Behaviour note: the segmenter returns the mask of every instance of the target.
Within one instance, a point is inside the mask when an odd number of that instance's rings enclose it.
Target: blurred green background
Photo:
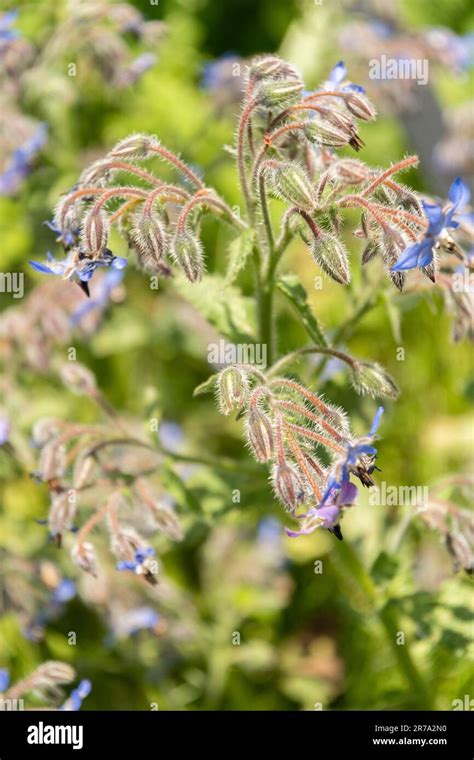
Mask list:
[[[254,468],[243,443],[241,423],[220,416],[210,396],[193,397],[193,389],[212,373],[206,359],[208,343],[216,334],[170,279],[153,292],[146,278],[130,264],[120,302],[109,306],[99,330],[89,338],[79,334],[53,347],[54,356],[65,359],[68,346],[77,347],[78,359],[95,372],[105,397],[122,415],[139,418],[146,434],[151,416],[179,426],[184,451],[233,461],[225,472],[195,465],[182,472],[184,488],[168,483],[186,532],[178,544],[161,537],[155,542],[163,574],[157,591],[139,589],[133,579],[108,570],[103,581],[82,577],[67,554],[46,541],[44,527],[35,522],[47,515],[48,496],[6,452],[0,449],[0,559],[2,566],[1,663],[18,679],[47,658],[65,660],[94,685],[83,709],[301,709],[405,709],[425,706],[408,685],[379,610],[394,607],[408,645],[438,709],[448,709],[472,689],[472,581],[462,570],[456,574],[440,538],[408,507],[369,508],[367,494],[344,521],[346,549],[327,532],[294,541],[283,537],[284,514],[270,492],[265,467]],[[27,259],[42,260],[54,237],[43,225],[61,194],[74,184],[81,170],[119,139],[134,131],[152,132],[202,172],[231,205],[240,203],[235,167],[222,145],[232,143],[239,102],[222,105],[202,80],[206,65],[226,53],[242,56],[278,51],[302,68],[309,89],[321,82],[339,58],[363,74],[360,54],[342,47],[340,32],[351,21],[376,17],[378,4],[279,0],[162,0],[156,4],[133,2],[146,19],[164,21],[167,29],[157,48],[158,62],[134,84],[119,90],[108,85],[85,54],[67,49],[47,63],[48,76],[32,79],[21,95],[21,111],[48,126],[48,139],[27,179],[13,196],[0,198],[1,270],[24,271],[28,292],[44,280],[27,267]],[[431,486],[444,477],[467,474],[472,466],[473,395],[471,347],[450,341],[451,321],[436,290],[403,295],[379,289],[380,271],[360,272],[360,244],[348,235],[355,281],[347,291],[331,281],[320,292],[313,287],[317,271],[301,242],[293,244],[283,262],[283,271],[296,272],[308,292],[310,304],[330,336],[345,323],[345,345],[357,356],[379,362],[391,372],[402,391],[399,401],[387,404],[379,448],[380,478],[391,484]],[[16,357],[5,362],[2,406],[12,417],[12,442],[21,448],[36,420],[45,415],[87,422],[101,418],[92,404],[64,389],[54,372],[37,373]],[[419,147],[409,144],[401,110],[371,91],[381,116],[361,129],[366,145],[360,157],[373,166],[386,166]],[[445,26],[462,35],[472,29],[473,6],[466,0],[412,0],[388,7],[400,30]],[[298,367],[302,379],[348,410],[358,432],[366,431],[377,403],[355,394],[343,369],[316,381],[314,361]],[[24,620],[44,604],[48,564],[52,562],[61,576],[77,580],[78,593],[47,626],[39,642],[24,636]],[[34,46],[43,47],[68,13],[66,2],[1,3],[1,10],[19,9],[17,28]],[[433,63],[429,84],[449,127],[449,113],[472,93],[472,75]],[[207,219],[203,231],[209,271],[223,272],[232,233]],[[118,637],[117,622],[127,611],[147,604],[161,616],[156,630]],[[280,354],[308,341],[283,296],[277,300]],[[351,554],[356,551],[375,591],[375,597],[355,575]],[[423,169],[410,173],[409,180],[418,190],[436,191]],[[373,287],[371,306],[356,325],[350,318]],[[239,276],[243,297],[252,296],[251,273]],[[10,294],[0,294],[1,309],[23,308]],[[64,79],[65,66],[77,60],[77,77]],[[77,645],[68,645],[68,632],[77,632]],[[132,38],[126,42],[138,54],[141,44]],[[314,561],[323,559],[323,574],[315,572]],[[117,236],[114,253],[127,250]],[[240,503],[232,502],[233,489],[240,489]],[[404,361],[396,360],[399,346],[405,348]],[[448,487],[447,498],[464,497]]]

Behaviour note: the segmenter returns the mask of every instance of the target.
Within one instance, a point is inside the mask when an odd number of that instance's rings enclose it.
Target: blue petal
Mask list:
[[[374,436],[379,426],[381,419],[382,416],[384,412],[384,407],[380,406],[382,407],[379,407],[374,417],[371,428],[369,434],[370,436]]]
[[[435,204],[428,204],[424,202],[422,204],[429,222],[429,227],[428,232],[434,236],[438,235],[442,230],[445,223],[445,216],[441,207]]]
[[[113,257],[113,259],[111,263],[111,267],[115,269],[120,270],[126,267],[128,262],[126,258],[122,257]]]
[[[455,210],[460,207],[462,208],[469,203],[471,195],[469,188],[459,176],[453,182],[450,188],[448,196],[449,201],[453,204]]]
[[[134,561],[130,561],[126,560],[128,561],[121,561],[116,564],[116,569],[120,571],[124,570],[128,570],[133,571],[136,569],[137,565],[138,564]]]
[[[329,75],[328,82],[332,84],[337,85],[341,83],[346,78],[347,74],[347,69],[343,61],[339,61],[332,69]]]
[[[8,687],[10,681],[9,672],[7,669],[3,668],[1,669],[0,670],[0,693],[4,692]]]
[[[79,696],[83,699],[89,695],[91,691],[92,687],[91,681],[87,679],[83,679],[79,684],[76,691]]]
[[[29,263],[32,267],[35,270],[43,274],[56,274],[51,268],[39,262],[35,262],[30,260]]]
[[[431,238],[427,238],[419,243],[412,244],[402,253],[396,264],[391,267],[391,271],[402,271],[412,269],[421,266],[425,266],[432,261],[433,257],[432,249],[433,247],[433,241]],[[420,264],[420,260],[426,261],[426,263]]]

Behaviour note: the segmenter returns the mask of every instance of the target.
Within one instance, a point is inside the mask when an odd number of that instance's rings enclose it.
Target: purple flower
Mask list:
[[[3,668],[1,669],[0,670],[0,693],[3,693],[8,687],[10,680],[9,672],[7,669]]]
[[[467,186],[458,176],[451,185],[448,196],[450,203],[448,209],[444,211],[440,204],[430,204],[423,202],[423,207],[429,222],[428,228],[422,240],[409,246],[401,255],[396,264],[392,267],[392,271],[402,271],[420,267],[426,267],[432,263],[435,250],[446,238],[450,238],[449,229],[456,229],[460,223],[454,219],[455,215],[459,217],[458,210],[462,210],[470,201],[470,192]]]
[[[77,688],[72,691],[67,701],[58,709],[66,711],[78,711],[82,705],[82,701],[90,694],[92,686],[90,681],[84,678],[79,684]]]
[[[342,540],[342,535],[339,525],[339,521],[342,515],[342,511],[344,507],[352,505],[357,497],[357,487],[348,481],[345,481],[342,485],[334,484],[325,495],[319,506],[310,508],[307,513],[298,517],[303,520],[303,526],[299,531],[295,531],[285,528],[286,533],[290,537],[298,537],[302,535],[308,535],[318,528],[322,527],[335,534],[338,539]]]

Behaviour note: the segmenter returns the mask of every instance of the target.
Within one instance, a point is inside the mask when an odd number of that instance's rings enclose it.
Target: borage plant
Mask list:
[[[51,226],[66,251],[65,258],[31,263],[36,270],[76,281],[85,292],[97,268],[124,268],[128,259],[114,254],[108,246],[109,232],[115,225],[126,239],[141,268],[155,276],[170,277],[174,266],[193,284],[205,278],[205,254],[199,233],[203,214],[213,214],[232,225],[242,236],[230,268],[240,270],[251,255],[254,262],[259,339],[265,347],[270,370],[266,376],[254,367],[226,368],[217,379],[220,406],[224,414],[237,407],[246,417],[247,436],[258,461],[273,461],[272,480],[277,495],[294,517],[302,519],[301,529],[289,535],[305,534],[321,524],[341,537],[339,522],[343,508],[353,503],[357,492],[349,477],[357,476],[364,485],[372,485],[376,451],[373,442],[381,410],[369,434],[360,440],[353,437],[343,413],[297,382],[275,374],[300,354],[318,352],[348,363],[356,391],[394,398],[399,394],[395,383],[380,365],[357,360],[329,344],[300,291],[278,276],[278,266],[291,240],[301,236],[314,260],[331,279],[347,287],[351,278],[350,260],[342,239],[345,209],[360,210],[360,226],[353,234],[364,240],[363,265],[378,256],[394,286],[403,291],[407,269],[417,269],[434,282],[439,271],[444,282],[453,258],[467,268],[469,262],[451,233],[458,227],[463,235],[468,223],[461,213],[470,197],[460,178],[454,182],[446,209],[423,201],[408,187],[393,179],[397,173],[417,165],[417,156],[410,156],[385,170],[373,169],[358,159],[337,156],[337,149],[348,147],[357,152],[364,146],[357,123],[374,119],[377,113],[360,86],[347,81],[344,64],[340,61],[320,89],[307,93],[295,67],[275,56],[261,56],[249,66],[234,152],[246,214],[237,213],[190,166],[153,136],[138,133],[122,140],[104,157],[84,170],[74,188],[59,200]],[[275,362],[274,296],[277,285],[304,313],[304,323],[315,344]],[[176,169],[178,180],[161,179],[141,164],[156,158]],[[271,208],[273,197],[285,204],[275,232],[276,209]],[[297,507],[310,501],[309,511],[297,514]],[[200,390],[211,388],[214,378]]]

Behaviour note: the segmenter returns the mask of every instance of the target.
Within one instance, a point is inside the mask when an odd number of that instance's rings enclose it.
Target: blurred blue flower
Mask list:
[[[229,66],[232,62],[239,63],[240,59],[234,52],[228,51],[218,58],[205,64],[202,69],[201,84],[202,88],[212,91],[219,89],[228,79],[229,73]]]
[[[0,446],[1,446],[8,442],[11,428],[11,423],[9,417],[5,415],[0,415]]]
[[[86,315],[95,309],[101,312],[105,309],[109,301],[112,291],[122,282],[124,275],[124,269],[111,268],[105,275],[98,284],[94,292],[94,296],[89,300],[85,302],[71,314],[70,318],[71,324],[79,324]]]
[[[1,669],[0,670],[0,693],[3,693],[8,687],[10,680],[9,672],[7,669],[3,668]]]
[[[181,426],[177,423],[170,421],[163,421],[159,427],[159,438],[161,443],[164,447],[166,449],[172,453],[178,453],[184,442],[184,434]]]
[[[81,708],[82,702],[90,693],[92,688],[91,682],[86,679],[82,679],[77,688],[72,691],[69,697],[63,705],[58,709],[66,711],[77,711]]]
[[[69,248],[77,244],[80,232],[79,228],[73,231],[71,230],[61,230],[54,222],[46,221],[44,223],[45,227],[46,226],[57,235],[56,242],[62,242],[67,251],[68,247]]]
[[[116,569],[120,571],[125,570],[129,571],[140,572],[143,566],[146,559],[152,556],[156,553],[152,547],[147,547],[139,549],[135,552],[135,556],[134,560],[124,560],[117,563]]]
[[[470,201],[470,190],[459,176],[453,182],[449,191],[448,198],[451,204],[447,211],[443,211],[442,205],[436,204],[428,204],[423,201],[423,207],[429,222],[428,228],[422,240],[409,246],[401,255],[396,264],[392,267],[392,271],[402,271],[420,267],[425,267],[432,263],[434,255],[434,248],[440,237],[448,235],[450,229],[456,229],[460,223],[454,219],[455,214],[459,218],[458,210],[462,210]]]
[[[35,156],[43,146],[46,141],[47,135],[47,128],[46,124],[40,124],[33,136],[22,145],[14,150],[9,163],[4,171],[0,176],[0,195],[7,195],[16,191],[24,178],[27,176],[30,170],[32,161]]]
[[[76,584],[72,580],[68,579],[62,579],[53,591],[52,596],[52,602],[57,603],[63,604],[73,598],[76,594]]]
[[[11,41],[19,37],[20,33],[12,28],[18,16],[18,10],[11,10],[0,15],[0,50],[3,44]]]
[[[160,620],[160,616],[155,610],[150,607],[140,607],[129,611],[120,617],[120,633],[123,635],[133,635],[144,629],[154,629]]]

